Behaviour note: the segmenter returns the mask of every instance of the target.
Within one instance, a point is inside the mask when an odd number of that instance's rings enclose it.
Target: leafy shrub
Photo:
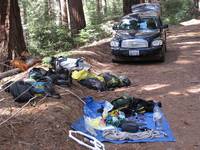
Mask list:
[[[110,32],[105,30],[102,26],[102,24],[98,24],[100,25],[90,25],[80,31],[80,32],[74,39],[77,46],[83,45],[84,44],[89,43],[100,40],[100,39],[110,36],[111,34]]]
[[[68,30],[65,27],[53,25],[49,24],[51,25],[44,26],[40,25],[30,28],[29,43],[29,48],[31,52],[44,55],[54,53],[60,51],[68,50],[72,48],[73,46],[73,40],[70,35]]]
[[[193,6],[193,5],[192,1],[188,0],[162,0],[161,2],[163,18],[164,22],[172,24],[176,24],[182,21],[184,21],[191,18],[192,17],[192,13],[191,15],[190,11]]]

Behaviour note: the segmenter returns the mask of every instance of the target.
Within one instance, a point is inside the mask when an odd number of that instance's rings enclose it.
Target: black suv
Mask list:
[[[116,33],[110,44],[112,50],[112,54],[114,55],[113,61],[118,61],[145,60],[157,60],[162,62],[165,60],[166,44],[166,30],[168,27],[168,25],[163,25],[160,16],[159,5],[147,4],[145,4],[141,5],[140,3],[139,7],[136,6],[132,7],[132,13],[125,16],[121,19],[121,21],[113,26],[113,30],[116,30]]]

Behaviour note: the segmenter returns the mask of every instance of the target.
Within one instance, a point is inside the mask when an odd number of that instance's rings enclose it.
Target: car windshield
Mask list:
[[[142,18],[139,20],[135,19],[129,20],[131,19],[126,19],[122,20],[120,24],[119,25],[119,30],[153,30],[157,29],[157,25],[155,19],[153,18]]]

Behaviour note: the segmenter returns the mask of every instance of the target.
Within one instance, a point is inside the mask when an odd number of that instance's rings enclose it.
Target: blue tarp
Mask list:
[[[174,136],[173,135],[172,130],[171,130],[166,118],[164,116],[163,118],[163,130],[167,135],[167,137],[157,138],[152,139],[152,138],[145,139],[139,140],[124,140],[120,141],[112,140],[105,139],[102,135],[102,131],[96,130],[97,135],[96,137],[99,141],[104,142],[109,142],[119,144],[128,142],[129,143],[133,143],[150,142],[172,142],[176,141]],[[89,134],[89,133],[85,128],[84,119],[82,116],[81,118],[74,122],[71,127],[75,130],[83,132],[87,134]],[[155,128],[153,120],[153,113],[145,113],[144,116],[144,122],[146,122],[147,126],[145,127],[152,129],[154,129]],[[102,101],[94,101],[92,109],[95,110],[95,105],[97,108],[96,110],[99,109],[99,104],[102,104]],[[87,97],[90,99],[91,99],[91,97]],[[95,104],[96,102],[96,105]]]

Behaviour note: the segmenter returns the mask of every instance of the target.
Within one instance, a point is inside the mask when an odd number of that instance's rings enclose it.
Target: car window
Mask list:
[[[136,30],[138,25],[138,21],[136,20],[124,19],[124,21],[123,19],[119,25],[119,29],[122,30]]]
[[[142,18],[139,23],[139,30],[152,30],[157,29],[157,25],[155,19],[153,18]]]
[[[157,25],[155,18],[141,18],[140,20],[134,19],[124,19],[120,22],[118,28],[119,26],[119,30],[153,30],[158,28]]]

